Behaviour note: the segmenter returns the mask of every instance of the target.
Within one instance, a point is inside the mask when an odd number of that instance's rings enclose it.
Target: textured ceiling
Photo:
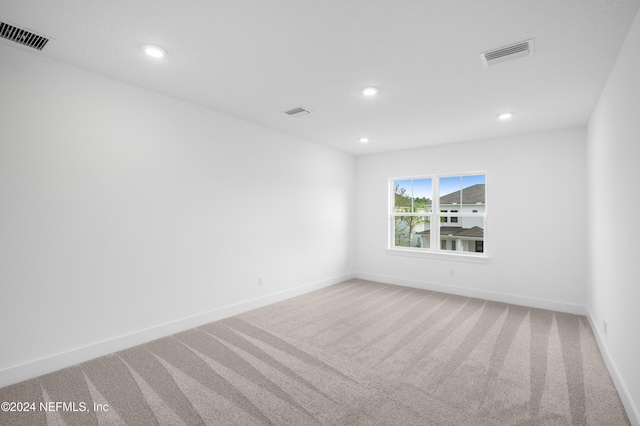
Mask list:
[[[481,1],[371,0],[216,0],[152,0],[0,0],[0,20],[55,38],[40,52],[0,39],[5,44],[188,101],[327,146],[357,155],[586,124],[638,9],[640,0],[489,0]],[[481,52],[534,37],[535,55],[489,67],[482,66]],[[155,43],[167,49],[169,55],[159,62],[143,55],[141,45]],[[314,112],[310,115],[293,118],[282,113],[300,105]],[[369,84],[381,88],[377,98],[364,98],[358,91]],[[506,110],[516,113],[511,121],[501,122],[495,117]],[[370,138],[368,145],[357,142],[362,135]]]

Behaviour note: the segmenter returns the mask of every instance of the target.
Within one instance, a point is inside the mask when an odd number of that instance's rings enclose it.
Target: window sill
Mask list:
[[[387,254],[392,255],[413,257],[443,260],[465,262],[470,263],[487,264],[491,264],[491,258],[485,254],[480,255],[467,253],[463,252],[459,253],[449,253],[426,251],[417,249],[415,250],[410,249],[388,248],[386,250]]]

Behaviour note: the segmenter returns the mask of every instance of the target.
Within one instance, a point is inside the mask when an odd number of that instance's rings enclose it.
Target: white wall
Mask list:
[[[355,158],[308,142],[9,47],[0,45],[0,370],[0,386],[231,313],[298,292],[350,278],[348,261],[353,265],[354,184]],[[258,286],[258,275],[264,276],[264,285]]]
[[[356,161],[356,255],[358,276],[396,283],[533,306],[583,313],[586,302],[586,129],[581,127],[548,132],[430,147],[393,153],[358,157]],[[488,214],[486,250],[491,257],[490,264],[481,264],[391,255],[386,253],[388,213],[388,178],[393,177],[430,174],[462,173],[486,170]]]
[[[604,353],[629,414],[636,425],[640,424],[640,306],[640,258],[638,250],[638,241],[640,237],[640,176],[639,168],[640,148],[640,47],[640,14],[637,15],[588,126],[589,236],[588,307]],[[604,333],[603,321],[608,322],[607,333]]]

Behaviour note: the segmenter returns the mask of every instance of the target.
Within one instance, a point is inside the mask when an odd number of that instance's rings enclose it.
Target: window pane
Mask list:
[[[394,245],[398,247],[410,247],[429,248],[430,236],[430,218],[427,216],[394,216]]]
[[[485,197],[485,175],[476,175],[472,176],[462,176],[462,194],[461,199],[464,206],[462,210],[464,212],[478,210],[482,213],[484,213]]]
[[[441,207],[446,208],[456,205],[457,207],[461,202],[461,176],[456,176],[454,177],[447,177],[439,179],[439,183],[440,201]]]
[[[422,213],[425,212],[432,212],[432,181],[429,177],[429,179],[417,179],[413,180],[413,190],[414,208],[414,212]]]
[[[394,212],[410,212],[412,207],[412,180],[396,180],[393,182],[394,188]]]
[[[475,220],[479,220],[482,225],[482,217],[474,218],[460,217],[458,223],[452,224],[440,223],[441,250],[450,251],[477,252],[482,252],[484,237],[484,229],[480,226],[464,226],[465,220],[470,219]]]

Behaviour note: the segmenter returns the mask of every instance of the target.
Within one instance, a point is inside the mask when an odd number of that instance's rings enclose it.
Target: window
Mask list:
[[[444,216],[441,216],[440,221],[443,222],[448,222],[448,217]],[[446,210],[440,210],[441,213],[445,213],[448,211]]]
[[[424,243],[431,244],[424,239],[419,237],[417,233],[430,229],[432,217],[432,178],[418,178],[414,179],[407,179],[393,180],[393,199],[392,212],[394,235],[393,247],[412,247],[429,248]]]
[[[419,252],[477,255],[485,253],[486,203],[486,175],[482,173],[469,174],[397,178],[390,179],[390,229],[389,248],[393,250],[409,250]]]

